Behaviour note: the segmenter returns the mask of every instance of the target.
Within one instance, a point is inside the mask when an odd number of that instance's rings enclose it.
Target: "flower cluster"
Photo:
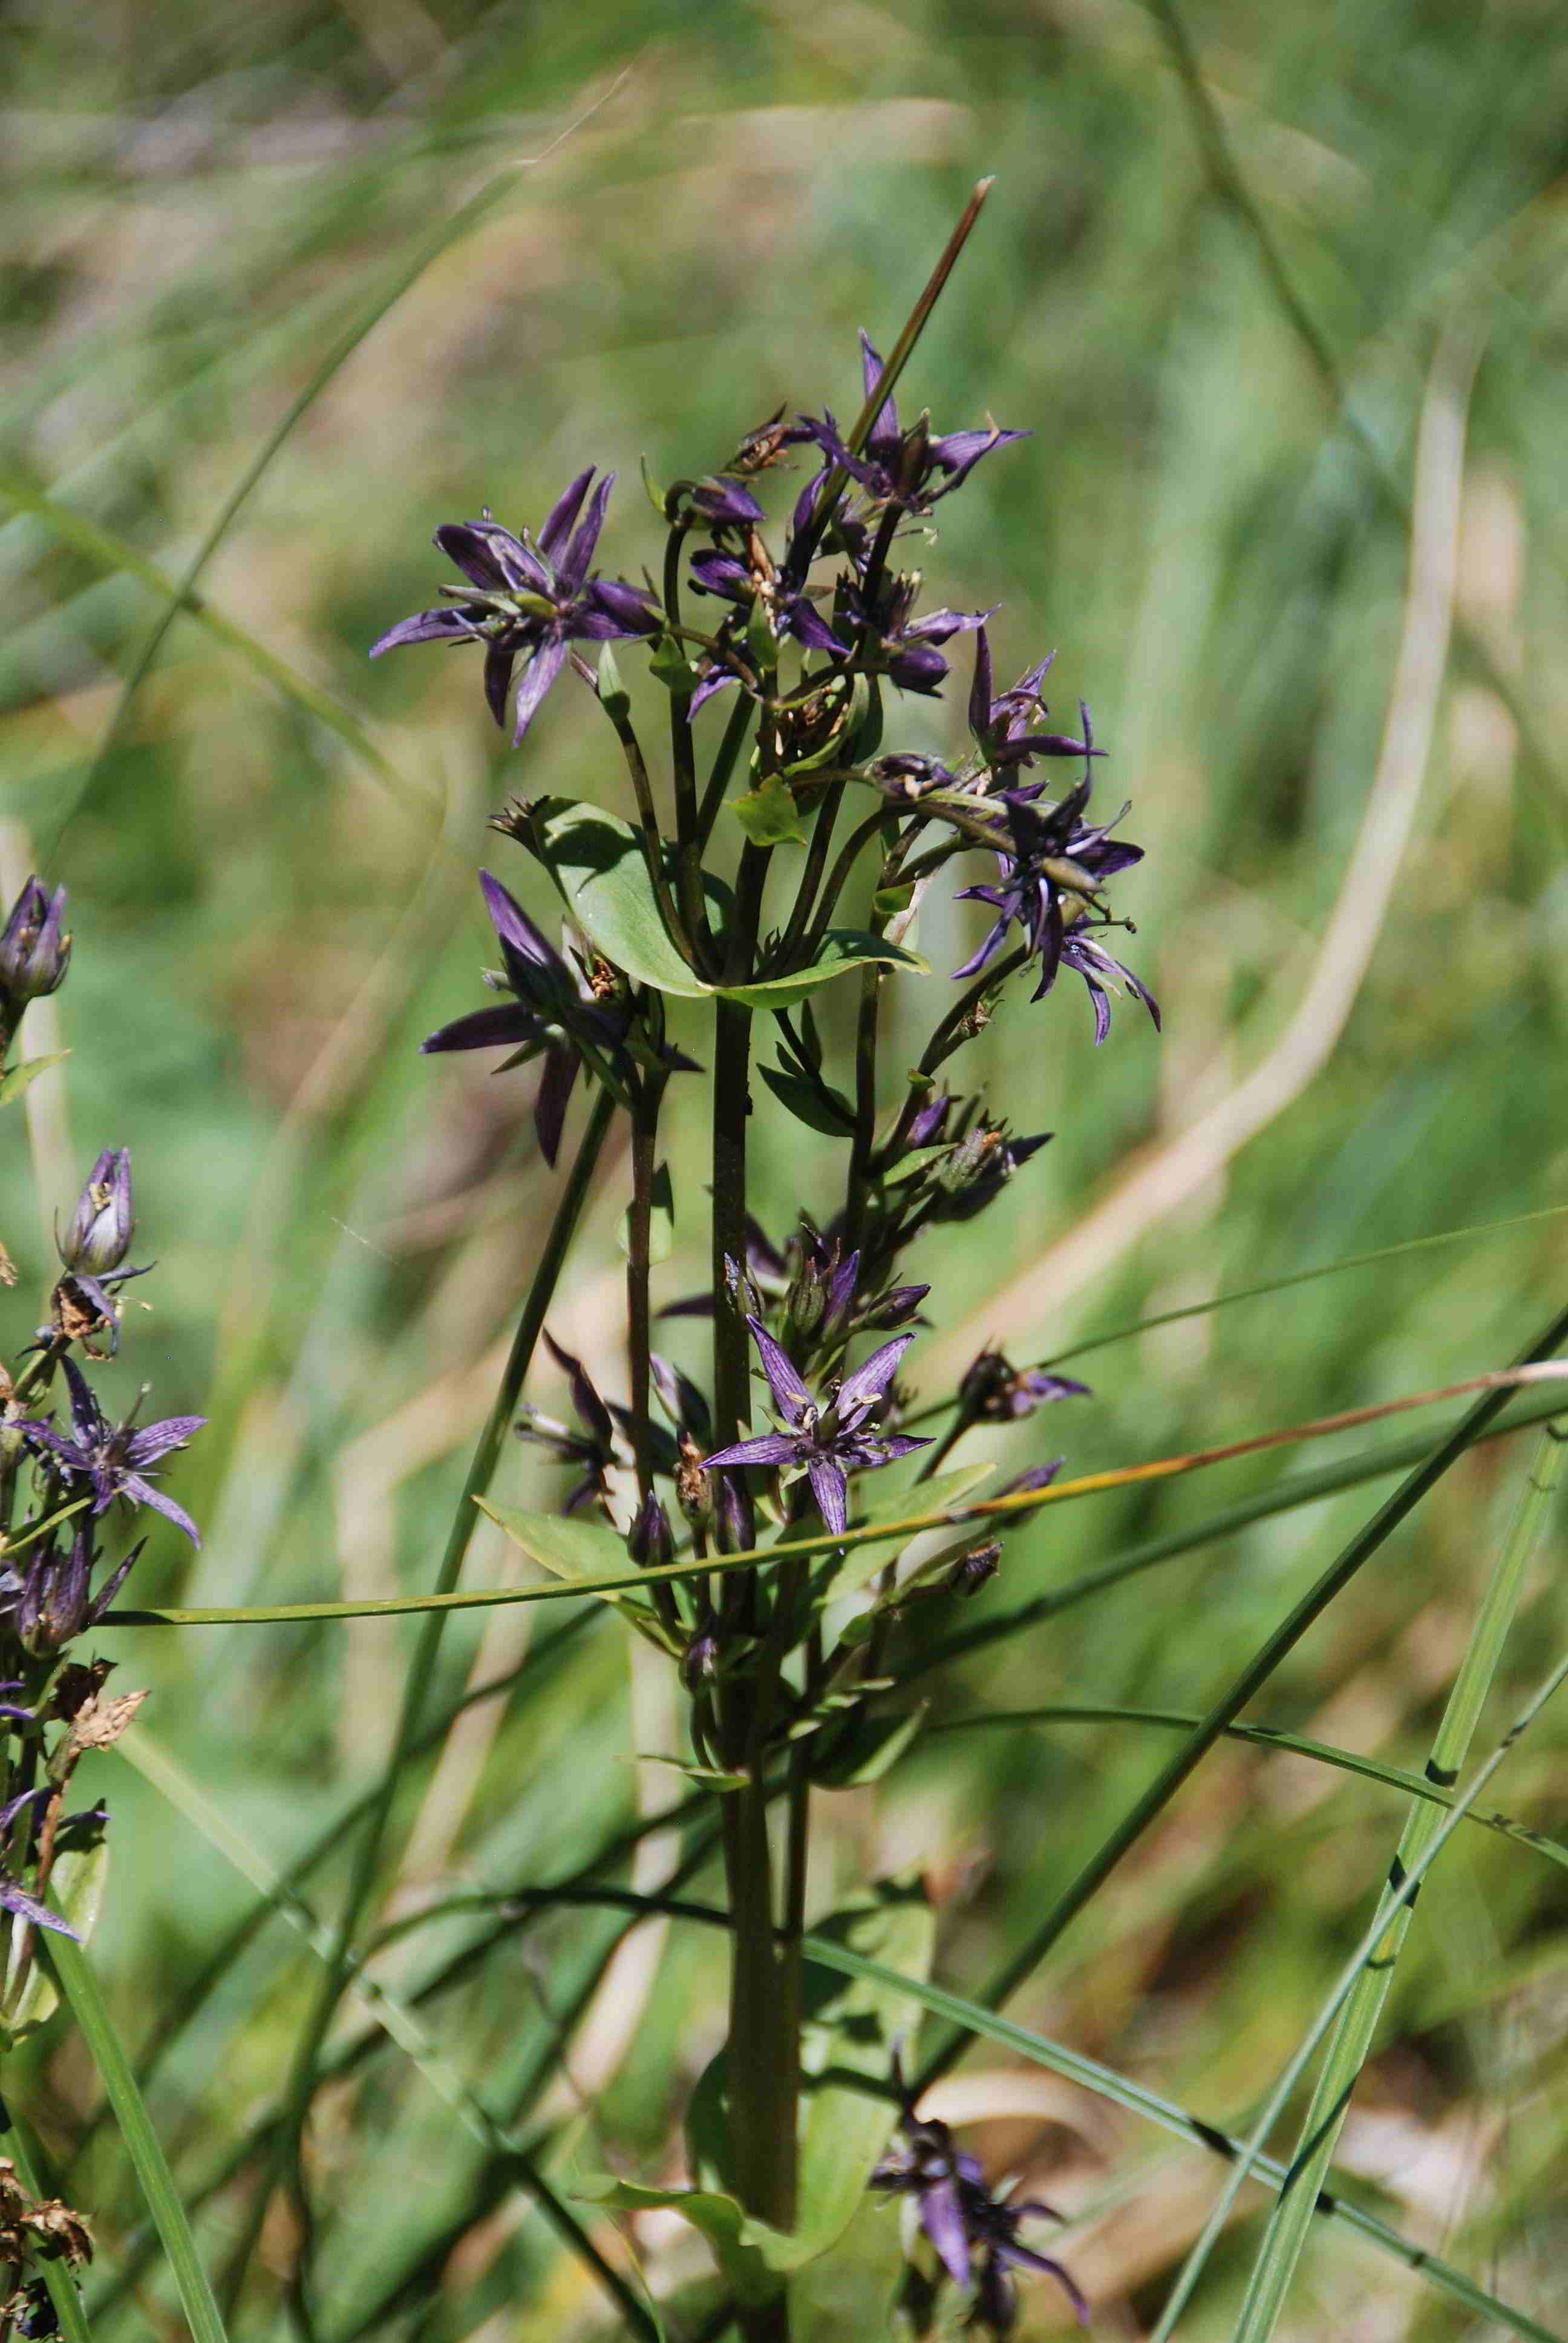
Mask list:
[[[1044,1493],[1063,1460],[1039,1455],[984,1499],[934,1477],[952,1449],[985,1427],[1020,1427],[1086,1385],[986,1347],[948,1398],[914,1413],[899,1378],[930,1294],[915,1272],[926,1232],[975,1221],[1047,1147],[944,1071],[999,1012],[1014,977],[1039,1004],[1068,970],[1086,985],[1100,1045],[1120,990],[1161,1021],[1154,995],[1111,949],[1112,889],[1143,857],[1091,802],[1103,751],[1084,702],[1073,729],[1054,729],[1044,691],[1050,655],[998,690],[991,648],[997,608],[958,608],[927,595],[923,561],[944,502],[1027,434],[990,423],[944,432],[900,417],[894,384],[925,315],[918,310],[889,365],[863,335],[859,416],[777,410],[719,469],[650,490],[667,540],[639,586],[594,571],[613,475],[579,474],[533,539],[484,518],[436,531],[466,582],[375,644],[480,642],[487,702],[520,741],[553,682],[570,669],[611,725],[635,809],[523,799],[494,823],[543,866],[572,922],[559,950],[491,873],[480,880],[504,965],[487,980],[506,999],[441,1027],[427,1051],[505,1051],[502,1070],[543,1061],[534,1115],[542,1156],[553,1166],[579,1088],[601,1093],[577,1160],[590,1166],[614,1103],[629,1119],[632,1202],[625,1221],[630,1401],[606,1397],[578,1356],[544,1336],[570,1405],[521,1410],[517,1434],[568,1469],[560,1503],[616,1537],[646,1583],[610,1581],[621,1614],[674,1660],[689,1700],[687,1775],[732,1804],[723,1835],[736,1967],[727,2118],[742,2210],[775,2226],[793,2218],[794,2122],[779,2116],[779,2077],[799,2070],[798,1948],[775,1940],[774,1915],[805,1910],[812,1788],[870,1779],[914,1737],[921,1713],[889,1713],[909,1604],[981,1594],[1025,1506],[990,1503]],[[970,2324],[1001,2338],[1015,2325],[1020,2273],[1053,2275],[1082,2314],[1073,2281],[1021,2234],[1049,2208],[995,2191],[940,2125],[905,2114],[900,2146],[860,2180],[911,2201],[930,2288],[960,2288]],[[655,1267],[681,1220],[658,1131],[670,1076],[694,1069],[665,1026],[714,1013],[711,1283],[679,1301],[656,1295]],[[881,983],[918,963],[906,947],[928,890],[955,864],[956,900],[989,915],[918,1057],[879,1050]],[[747,1208],[762,1087],[789,1117],[846,1150],[845,1181],[777,1244]],[[33,1439],[95,1493],[140,1483],[152,1436],[85,1423]],[[900,706],[942,704],[966,638],[973,652],[961,747],[896,735]],[[811,996],[850,967],[860,978],[853,1056],[817,1024]],[[658,1315],[709,1322],[711,1380],[652,1351]],[[660,801],[642,744],[640,698],[664,695],[670,748],[668,802]],[[808,475],[775,528],[765,508],[768,476],[803,456]],[[906,1494],[867,1497],[865,1481],[925,1453]],[[729,695],[705,787],[699,775],[701,710]],[[641,640],[649,657],[624,679],[612,644]],[[954,1529],[940,1552],[894,1534]],[[766,1803],[785,1791],[789,1827],[772,1832]],[[839,926],[839,902],[860,903],[864,928]],[[541,1557],[560,1549],[560,1530],[538,1528]],[[940,1434],[905,1428],[946,1412]]]
[[[140,1695],[110,1702],[100,1697],[110,1664],[64,1659],[70,1646],[103,1622],[147,1541],[134,1532],[142,1514],[162,1516],[196,1544],[200,1538],[191,1517],[154,1477],[206,1421],[191,1414],[137,1423],[146,1392],[121,1421],[109,1417],[85,1370],[117,1350],[126,1282],[148,1272],[127,1265],[136,1222],[129,1150],[113,1147],[99,1153],[56,1242],[60,1264],[46,1316],[11,1369],[0,1369],[0,1903],[22,1937],[12,1952],[13,2010],[31,1957],[27,1932],[37,1927],[75,1933],[46,1900],[57,1853],[101,1835],[106,1817],[100,1806],[74,1815],[64,1810],[75,1767],[86,1751],[108,1745],[129,1720]],[[0,935],[0,1025],[6,1048],[28,1001],[55,990],[67,972],[71,941],[60,926],[65,895],[30,879]]]

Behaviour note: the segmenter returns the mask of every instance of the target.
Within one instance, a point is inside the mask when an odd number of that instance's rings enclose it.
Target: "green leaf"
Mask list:
[[[571,2192],[578,2199],[631,2213],[658,2208],[678,2211],[708,2238],[728,2284],[743,2305],[758,2305],[771,2299],[779,2291],[778,2281],[759,2247],[758,2238],[779,2239],[779,2234],[749,2219],[739,2201],[729,2194],[704,2188],[658,2188],[609,2176],[583,2176]]]
[[[727,800],[750,841],[759,847],[769,848],[788,844],[804,846],[808,840],[794,799],[786,782],[774,773],[746,795]]]
[[[906,1752],[923,1725],[930,1704],[923,1701],[911,1710],[874,1718],[862,1717],[854,1727],[845,1749],[812,1777],[829,1788],[858,1786],[877,1781],[891,1768]]]
[[[624,717],[629,710],[629,699],[610,644],[607,642],[602,646],[597,674],[597,690],[600,704],[611,717]]]
[[[690,970],[665,928],[648,869],[640,833],[620,819],[573,799],[546,799],[535,809],[535,846],[576,920],[597,946],[634,980],[679,997],[702,998],[713,990]]]
[[[671,1180],[668,1161],[657,1165],[653,1177],[648,1249],[649,1262],[658,1263],[668,1258],[674,1246],[674,1220]],[[618,1239],[621,1251],[629,1257],[630,1206],[622,1216],[618,1232]]]
[[[803,998],[839,975],[874,962],[927,974],[927,962],[882,939],[857,930],[832,930],[822,938],[814,964],[788,975],[735,987],[710,986],[689,967],[665,928],[646,861],[641,835],[623,820],[577,800],[546,799],[535,809],[532,842],[577,922],[599,950],[635,980],[673,996],[696,999],[719,996],[771,1011]],[[713,900],[723,914],[723,890],[710,885]]]
[[[826,1084],[815,1086],[786,1069],[759,1064],[758,1074],[798,1121],[829,1137],[841,1138],[854,1131],[854,1111],[840,1091]]]
[[[83,1944],[89,1940],[101,1906],[109,1851],[106,1840],[100,1838],[96,1844],[85,1849],[65,1851],[55,1858],[47,1892],[50,1908],[72,1925]],[[58,2005],[58,1993],[49,1969],[35,1958],[16,2006],[5,2020],[5,2033],[13,2043],[47,2021]]]
[[[678,638],[667,634],[660,636],[650,659],[650,673],[676,696],[689,697],[695,689],[697,679],[695,671]]]
[[[829,1986],[820,1971],[808,1970],[802,2048],[803,2119],[800,2132],[797,2220],[788,2268],[797,2268],[828,2251],[849,2226],[896,2125],[900,2107],[891,2088],[895,2049],[911,2043],[920,2016],[917,2001],[883,1980],[839,1977]],[[815,1937],[921,1982],[930,1971],[935,1923],[919,1878],[879,1883],[868,1896],[829,1917],[814,1931]],[[856,2076],[879,2087],[876,2093],[852,2087]]]
[[[876,890],[873,896],[873,911],[879,919],[888,920],[909,909],[914,900],[916,893],[916,882],[911,880]]]
[[[484,1508],[514,1543],[553,1576],[574,1584],[627,1575],[628,1559],[624,1540],[606,1524],[487,1503]],[[662,1649],[671,1648],[667,1634],[648,1604],[636,1593],[629,1590],[600,1596]]]
[[[866,930],[840,930],[828,931],[819,940],[817,959],[808,967],[780,977],[720,989],[726,997],[759,1009],[774,1009],[807,996],[835,978],[874,963],[919,974],[930,974],[930,964],[919,956]]]
[[[18,1099],[40,1075],[62,1062],[72,1053],[68,1050],[23,1061],[8,1070],[0,1078],[0,1108],[7,1105]]]
[[[995,1459],[985,1459],[954,1468],[930,1480],[868,1505],[856,1520],[855,1528],[875,1528],[881,1523],[952,1512],[996,1470]],[[836,1599],[859,1591],[882,1574],[890,1560],[885,1547],[870,1544],[850,1548],[831,1581],[831,1594]]]
[[[635,1762],[656,1764],[671,1769],[696,1785],[726,1793],[740,1790],[748,1786],[749,1776],[743,1772],[735,1773],[680,1759],[660,1753],[640,1753]]]

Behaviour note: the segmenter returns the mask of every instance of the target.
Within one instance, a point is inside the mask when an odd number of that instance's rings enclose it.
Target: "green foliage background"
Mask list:
[[[1168,1035],[1131,1005],[1100,1053],[1081,998],[1010,1008],[959,1068],[1051,1145],[979,1226],[929,1249],[937,1327],[994,1335],[1020,1360],[1228,1290],[1428,1233],[1567,1203],[1563,41],[1553,10],[1204,5],[1185,20],[1213,120],[1181,75],[1164,15],[1115,0],[566,10],[409,0],[12,11],[0,29],[0,854],[7,899],[33,866],[65,881],[78,941],[69,984],[30,1032],[74,1053],[31,1093],[0,1195],[20,1331],[50,1277],[49,1220],[102,1145],[134,1151],[151,1315],[134,1311],[106,1390],[209,1412],[176,1487],[208,1530],[199,1558],[160,1531],[139,1573],[138,1599],[229,1604],[419,1590],[427,1584],[549,1205],[524,1077],[416,1054],[421,1034],[472,1004],[490,956],[473,869],[481,860],[548,910],[517,849],[485,832],[508,791],[595,796],[620,806],[624,783],[582,694],[563,688],[514,759],[488,724],[473,664],[431,652],[368,669],[365,646],[430,595],[438,521],[491,505],[536,524],[567,477],[597,461],[621,472],[603,553],[635,574],[654,527],[636,481],[719,464],[779,401],[851,412],[857,328],[890,336],[975,179],[998,184],[909,381],[940,428],[990,412],[1037,435],[980,470],[928,560],[937,599],[1000,599],[999,665],[1009,675],[1058,645],[1064,711],[1081,693],[1149,860],[1126,890]],[[1235,2125],[1290,2049],[1361,1925],[1399,1826],[1388,1793],[1251,1748],[1212,1759],[1024,1995],[1015,2013],[1213,2118]],[[1529,1851],[1464,1831],[1423,1899],[1342,2162],[1372,2202],[1550,2325],[1568,2330],[1561,2190],[1564,1886]],[[1209,1444],[1503,1364],[1562,1296],[1564,1222],[1404,1256],[1121,1342],[1086,1365],[1096,1395],[1010,1437],[1016,1464],[1065,1449],[1075,1471]],[[316,2128],[331,2343],[363,2335],[518,2339],[603,2332],[599,2298],[417,2071],[395,2049],[328,2096]],[[568,2059],[573,2087],[528,2085],[614,1917],[558,1915],[430,2008],[442,2056],[499,2112],[526,2102],[559,2183],[599,2162],[663,2178],[678,2169],[678,2114],[722,2027],[717,1940],[636,1938]],[[819,1865],[823,1905],[869,1873],[927,1865],[940,1903],[939,1974],[970,1990],[1103,1835],[1167,1745],[1110,1725],[924,1743],[878,1790],[831,1805]],[[115,1638],[120,1686],[152,1685],[139,1730],[281,1865],[368,1779],[386,1748],[402,1639],[383,1623]],[[394,1908],[557,1877],[670,1793],[624,1754],[671,1745],[665,1694],[602,1624],[471,1714],[438,1770]],[[1301,1000],[1362,836],[1408,612],[1414,444],[1422,402],[1468,400],[1453,631],[1412,830],[1364,977],[1323,1064],[1183,1193],[1091,1242],[1100,1212],[1279,1044]],[[1201,1707],[1371,1507],[1366,1492],[1292,1513],[1063,1615],[935,1683],[939,1715],[1056,1700]],[[1271,1721],[1413,1764],[1469,1631],[1470,1606],[1525,1463],[1520,1443],[1479,1452],[1419,1513],[1296,1656],[1266,1710]],[[947,2088],[996,2167],[1021,2166],[1074,2220],[1063,2247],[1107,2333],[1134,2335],[1201,2217],[1219,2168],[1039,2074],[978,2054]],[[111,2002],[136,2045],[178,2011],[253,1890],[119,1757],[98,1761],[116,1813],[116,1867],[98,1940]],[[310,1982],[310,1954],[276,1919],[230,1967],[149,2087],[183,2186],[216,2173],[278,2087]],[[1004,1604],[1292,1468],[1266,1460],[1050,1514],[1009,1549]],[[1321,2237],[1304,2266],[1289,2331],[1373,2338],[1481,2333],[1359,2246]],[[552,1325],[615,1378],[622,1165],[612,1163]],[[97,2106],[82,2051],[59,2026],[30,2048],[8,2090],[65,2167]],[[758,1097],[760,1213],[779,1235],[826,1192],[828,1151]],[[133,2260],[140,2215],[107,2128],[64,2185],[98,2226],[100,2293]],[[701,1281],[700,1088],[672,1092],[678,1256],[660,1273],[671,1299]],[[1562,1725],[1548,1721],[1508,1771],[1504,1803],[1567,1836]],[[443,1684],[520,1658],[540,1612],[499,1613],[447,1637]],[[129,698],[167,592],[324,367]],[[1554,1566],[1540,1574],[1498,1717],[1565,1627]],[[281,2333],[289,2236],[270,2224],[236,2331]],[[1227,2334],[1248,2253],[1223,2247],[1184,2331]],[[179,2331],[156,2270],[105,2314],[108,2335]],[[198,2233],[216,2270],[244,2229],[254,2172],[221,2187]],[[471,196],[494,190],[368,332],[354,327]],[[387,1958],[406,1988],[462,1938],[432,1926]],[[960,710],[910,705],[897,744],[940,747]],[[696,2268],[654,2223],[639,2248],[662,2291]],[[934,905],[920,936],[940,971],[970,933]],[[555,1483],[518,1450],[501,1493],[546,1503]],[[946,1003],[934,975],[907,999],[909,1051]],[[471,1583],[520,1568],[498,1539],[478,1544]],[[1023,2333],[1065,2317],[1043,2287],[1026,2302]]]

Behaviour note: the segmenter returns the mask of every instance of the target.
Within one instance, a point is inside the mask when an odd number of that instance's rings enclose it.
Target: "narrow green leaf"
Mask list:
[[[866,930],[829,930],[819,941],[816,957],[809,967],[784,975],[743,985],[720,988],[725,997],[759,1009],[774,1009],[803,998],[839,976],[873,963],[918,974],[930,974],[929,963],[917,955]]]
[[[571,2194],[579,2200],[629,2213],[656,2209],[674,2210],[706,2236],[728,2285],[741,2303],[754,2306],[769,2301],[778,2291],[777,2280],[758,2247],[760,2237],[776,2238],[779,2234],[749,2219],[740,2203],[733,2197],[713,2189],[657,2187],[609,2176],[585,2175],[578,2179]]]
[[[930,1531],[939,1532],[951,1523],[952,1514],[997,1470],[994,1458],[957,1466],[910,1490],[869,1503],[855,1523],[855,1532],[862,1536],[877,1531],[885,1523],[906,1523],[914,1506],[930,1515]],[[874,1544],[863,1544],[850,1548],[830,1579],[830,1594],[835,1601],[863,1590],[889,1566],[890,1557]]]
[[[678,1758],[662,1753],[639,1753],[634,1762],[658,1765],[668,1768],[696,1785],[723,1793],[738,1791],[748,1786],[749,1777],[745,1772],[731,1772]]]
[[[194,2343],[227,2343],[223,2321],[196,2248],[182,2201],[140,2094],[132,2067],[103,1996],[90,1957],[80,1946],[65,1937],[47,1939],[47,1956],[108,2097],[176,2286]]]
[[[18,1100],[39,1076],[62,1062],[72,1053],[68,1051],[63,1051],[20,1062],[8,1070],[0,1078],[0,1108]]]
[[[852,1728],[847,1746],[828,1765],[813,1772],[813,1779],[830,1788],[859,1786],[879,1780],[901,1758],[916,1738],[925,1720],[929,1704],[923,1703],[904,1713],[859,1719]]]
[[[624,1539],[604,1523],[486,1503],[485,1509],[515,1544],[542,1568],[573,1586],[596,1593],[662,1649],[669,1649],[668,1637],[648,1604],[639,1598],[635,1583],[625,1584],[628,1559]],[[613,1591],[602,1585],[607,1577],[619,1582]]]
[[[855,1118],[851,1105],[839,1091],[827,1084],[812,1085],[802,1077],[779,1067],[759,1064],[756,1070],[764,1082],[797,1121],[812,1130],[832,1138],[842,1138],[853,1132]]]
[[[1292,2164],[1289,2182],[1274,2206],[1256,2258],[1236,2332],[1237,2343],[1268,2343],[1279,2321],[1311,2223],[1312,2203],[1330,2160],[1362,2067],[1370,2054],[1392,1976],[1413,1914],[1412,1883],[1422,1875],[1457,1822],[1457,1812],[1440,1821],[1424,1802],[1414,1802],[1407,1817],[1373,1923],[1346,1988]],[[1431,1749],[1428,1770],[1439,1782],[1452,1784],[1465,1761],[1558,1478],[1563,1446],[1551,1430],[1543,1434]],[[1184,2269],[1179,2289],[1182,2300],[1195,2280],[1211,2239],[1207,2227]],[[1282,2107],[1294,2076],[1276,2088],[1277,2106]],[[1304,2044],[1291,2066],[1304,2072],[1309,2052]],[[1316,2032],[1326,2033],[1332,2014],[1325,2009]]]
[[[771,774],[746,795],[728,800],[748,839],[755,845],[765,848],[790,845],[805,846],[808,841],[796,803],[787,783],[778,774]]]

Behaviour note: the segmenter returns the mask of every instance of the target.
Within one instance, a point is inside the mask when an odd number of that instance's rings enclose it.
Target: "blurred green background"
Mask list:
[[[943,1233],[920,1273],[934,1283],[926,1388],[990,1336],[1030,1359],[1145,1313],[1432,1232],[1568,1202],[1567,53],[1556,11],[1530,1],[1193,7],[1182,71],[1168,19],[1117,0],[568,10],[371,0],[13,7],[0,25],[0,863],[7,900],[33,866],[70,888],[76,954],[67,989],[31,1015],[28,1051],[67,1047],[0,1164],[0,1229],[19,1269],[18,1345],[46,1288],[56,1208],[102,1145],[134,1149],[143,1253],[157,1258],[102,1388],[214,1419],[176,1473],[207,1534],[194,1563],[172,1533],[154,1538],[140,1599],[219,1605],[426,1588],[556,1191],[528,1122],[531,1077],[419,1059],[427,1031],[475,1004],[491,943],[473,872],[495,867],[543,915],[549,909],[515,846],[486,833],[508,792],[620,802],[623,783],[580,690],[563,686],[515,758],[488,724],[473,664],[432,652],[368,667],[367,646],[443,575],[433,528],[489,505],[535,527],[568,476],[617,468],[607,567],[653,558],[638,464],[659,478],[719,465],[779,403],[856,405],[855,329],[896,332],[972,183],[998,185],[907,382],[938,427],[1029,427],[1035,437],[978,472],[930,549],[932,598],[1004,607],[992,623],[1002,679],[1057,646],[1060,709],[1083,694],[1111,755],[1100,771],[1149,860],[1121,891],[1167,1018],[1159,1041],[1134,1004],[1097,1053],[1078,989],[1009,1010],[956,1071],[1052,1144],[976,1229]],[[1222,2123],[1236,2123],[1296,2040],[1361,1925],[1400,1821],[1375,1785],[1232,1747],[1215,1757],[1017,2003],[1017,2015]],[[1402,1964],[1341,2161],[1389,2217],[1568,2332],[1562,2169],[1563,1875],[1527,1850],[1467,1831],[1444,1856]],[[1298,1288],[1122,1342],[1087,1364],[1092,1400],[1010,1436],[1015,1464],[1065,1448],[1076,1471],[1235,1438],[1503,1364],[1562,1299],[1564,1222],[1549,1219]],[[314,2142],[328,2333],[531,2339],[606,2332],[600,2298],[427,2080],[390,2046],[324,2101]],[[426,2015],[441,2052],[551,2163],[677,2172],[684,2091],[719,2039],[723,1973],[713,1940],[647,1929],[570,2034],[565,2081],[534,2081],[614,1921],[579,1914],[518,1933]],[[1038,1916],[1171,1745],[1129,1727],[930,1740],[878,1791],[825,1801],[819,1886],[926,1865],[942,1908],[939,1975],[971,1990]],[[595,1626],[504,1700],[476,1707],[410,1801],[397,1909],[558,1876],[670,1795],[627,1751],[676,1746],[669,1689]],[[397,1699],[403,1637],[383,1624],[122,1632],[121,1687],[151,1684],[139,1727],[260,1855],[284,1865],[375,1775]],[[944,1715],[1059,1700],[1203,1705],[1372,1507],[1367,1491],[1210,1546],[922,1686]],[[1301,1649],[1261,1714],[1398,1763],[1418,1763],[1528,1454],[1523,1440],[1470,1457]],[[971,2056],[939,2105],[1073,2219],[1061,2249],[1097,2304],[1096,2333],[1141,2334],[1220,2167],[1000,2053]],[[116,2010],[137,2044],[150,2042],[254,1892],[185,1811],[118,1758],[101,1759],[116,1870],[98,1943]],[[280,2086],[313,1966],[280,1920],[225,1976],[148,2086],[181,2181],[208,2181]],[[1049,1514],[965,1623],[1293,1468],[1278,1458]],[[1438,2338],[1486,2330],[1354,2242],[1320,2236],[1302,2268],[1292,2337]],[[608,1165],[552,1328],[617,1384],[621,1162]],[[67,2168],[98,2091],[79,2046],[57,2025],[9,2082]],[[760,1215],[777,1236],[827,1190],[827,1151],[760,1099]],[[135,2258],[140,2213],[110,2128],[64,2185],[94,2215],[102,2292]],[[700,1085],[671,1093],[679,1244],[659,1298],[700,1283],[704,1134]],[[1563,1725],[1549,1720],[1511,1765],[1503,1804],[1567,1832]],[[1529,1683],[1568,1624],[1556,1529],[1497,1705]],[[511,1664],[547,1614],[455,1623],[441,1689]],[[282,2332],[277,2291],[295,2243],[275,2211],[237,2319],[246,2336]],[[103,2332],[183,2331],[155,2266],[104,2315]],[[254,2164],[216,2187],[200,2236],[215,2270],[245,2232]],[[1238,2233],[1182,2331],[1221,2337],[1234,2312],[1251,2234]],[[416,1935],[382,1973],[405,1992],[465,1940],[453,1923]],[[888,745],[957,746],[958,707],[906,705]],[[638,2247],[660,2292],[699,2263],[673,2228],[650,2221]],[[939,972],[970,948],[968,913],[934,904],[917,939]],[[910,988],[895,1047],[915,1049],[949,997],[940,973]],[[559,1488],[520,1448],[500,1493],[541,1502]],[[487,1532],[468,1579],[498,1584],[525,1565]],[[1068,2314],[1046,2287],[1026,2298],[1021,2333],[1054,2333]],[[197,601],[171,617],[170,592],[201,554]]]

